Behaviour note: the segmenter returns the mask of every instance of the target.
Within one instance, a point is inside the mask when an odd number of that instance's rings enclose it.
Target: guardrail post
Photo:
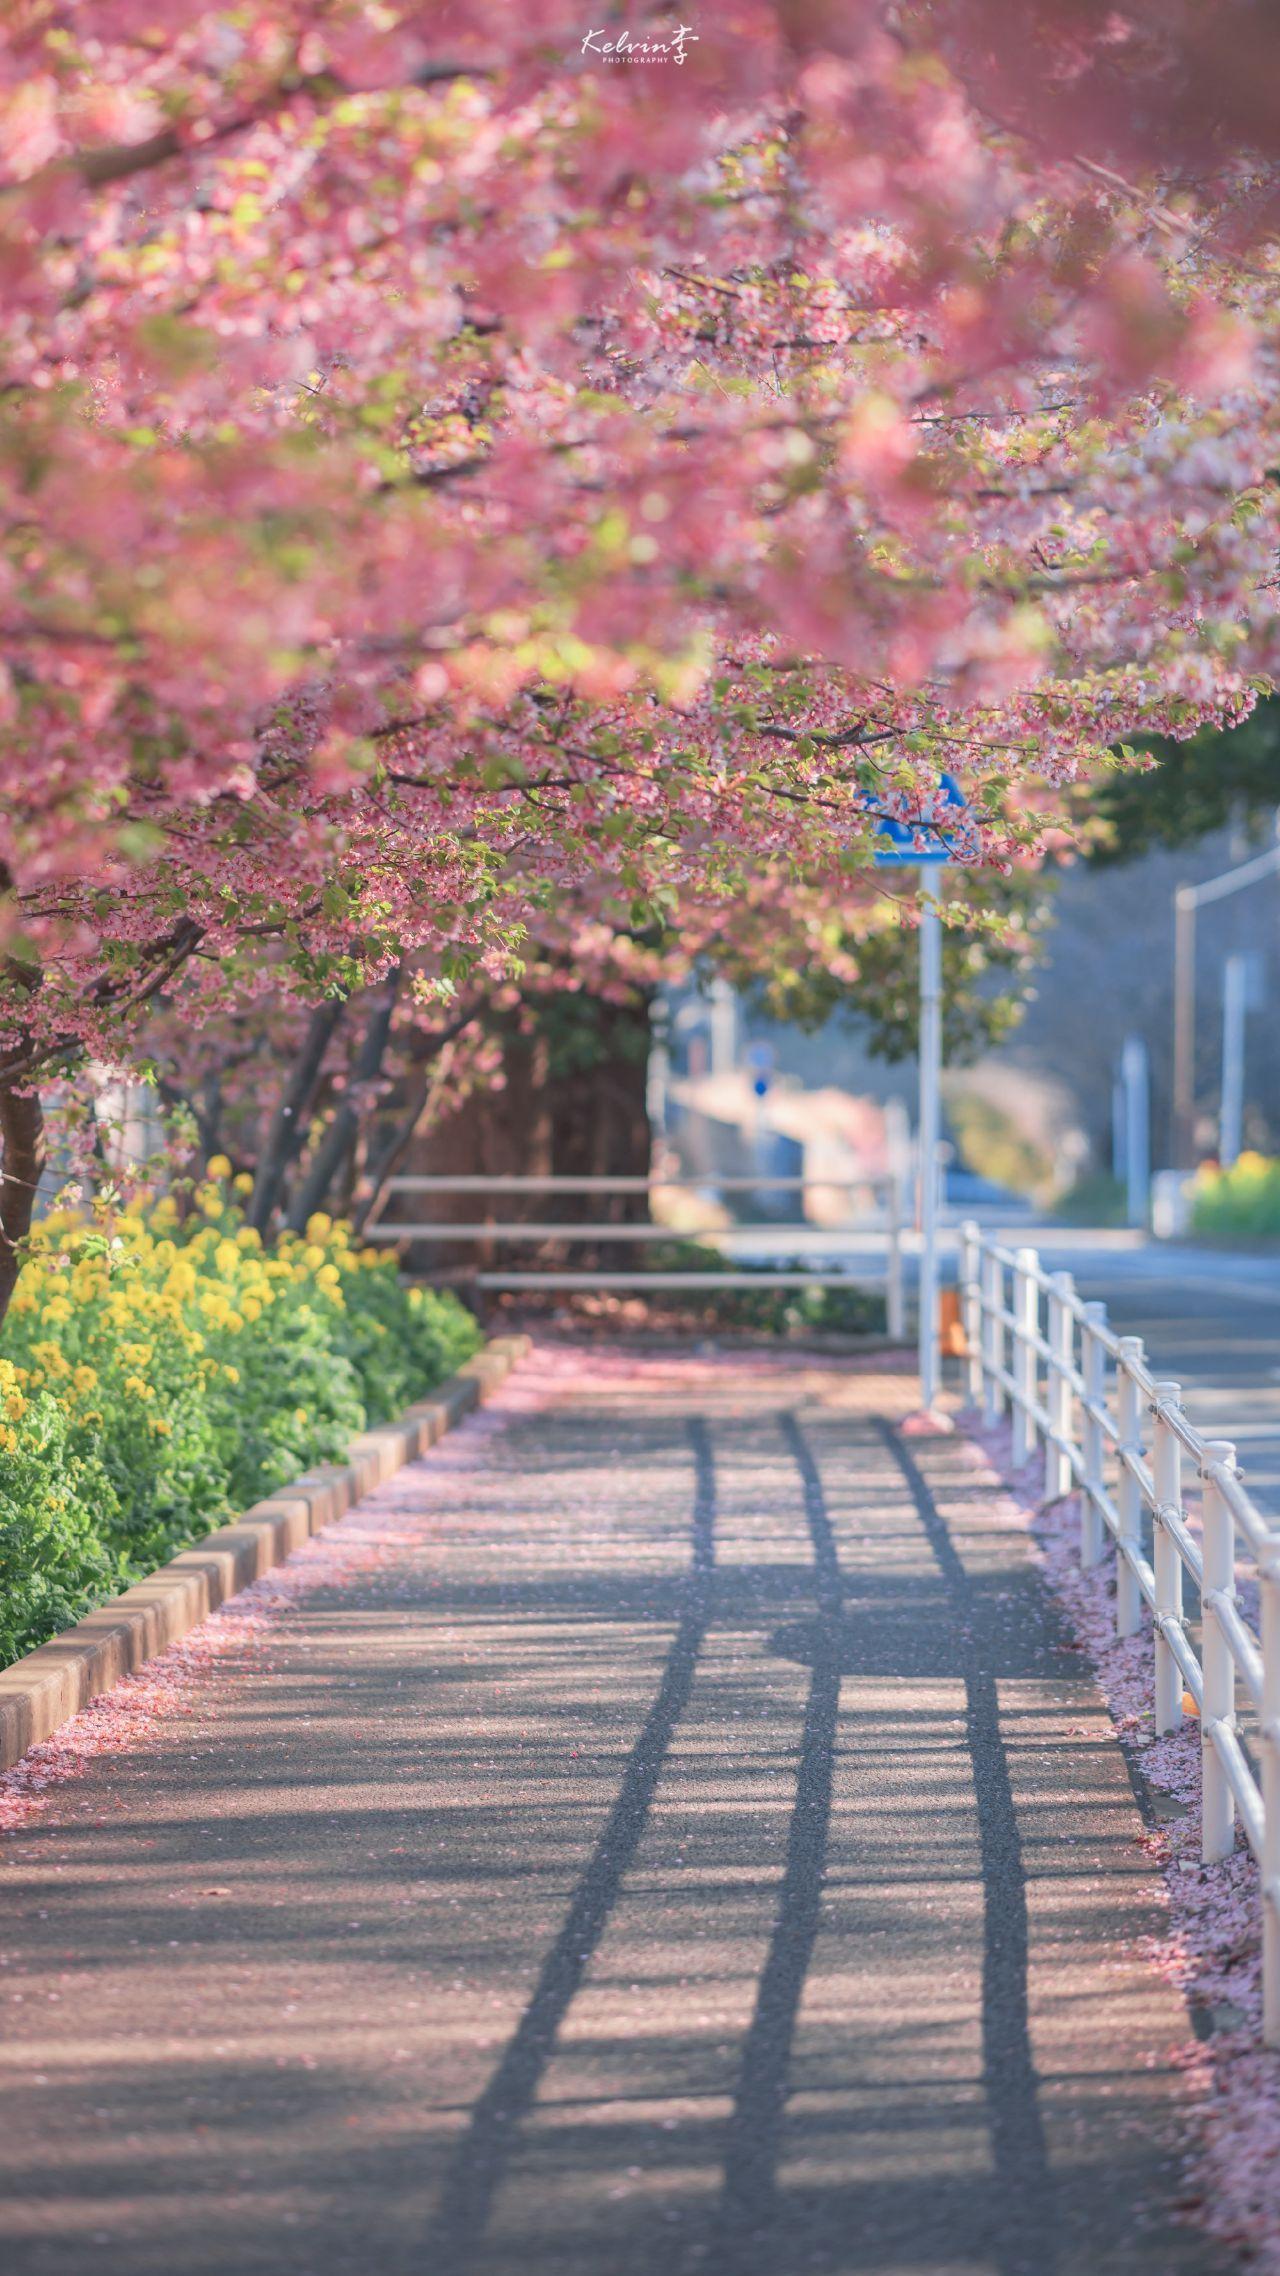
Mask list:
[[[1036,1275],[1039,1262],[1035,1251],[1024,1247],[1016,1252],[1013,1286],[1013,1312],[1014,1318],[1012,1370],[1015,1385],[1012,1421],[1012,1465],[1018,1470],[1031,1460],[1036,1444],[1034,1416],[1038,1375],[1038,1361],[1033,1339],[1039,1332],[1039,1291]]]
[[[1116,1627],[1118,1636],[1126,1637],[1136,1633],[1141,1623],[1142,1599],[1138,1581],[1124,1552],[1125,1543],[1136,1547],[1141,1538],[1142,1501],[1141,1488],[1123,1458],[1124,1454],[1140,1455],[1143,1448],[1141,1395],[1131,1370],[1143,1362],[1143,1346],[1140,1338],[1121,1338],[1118,1348],[1117,1387],[1117,1444],[1121,1459],[1116,1498],[1119,1523],[1118,1531],[1116,1581]]]
[[[1090,1409],[1105,1409],[1107,1354],[1099,1333],[1106,1325],[1106,1307],[1096,1302],[1084,1306],[1081,1340],[1082,1377],[1085,1385],[1085,1403],[1081,1429],[1083,1465],[1080,1556],[1083,1567],[1094,1568],[1104,1555],[1105,1528],[1099,1499],[1104,1486],[1105,1436],[1102,1424]]]
[[[1070,1493],[1075,1476],[1068,1452],[1075,1397],[1070,1379],[1074,1351],[1073,1278],[1065,1272],[1052,1275],[1048,1300],[1048,1344],[1052,1355],[1047,1373],[1046,1402],[1051,1431],[1046,1451],[1045,1500],[1055,1501]]]
[[[1164,1619],[1181,1624],[1183,1609],[1183,1574],[1180,1554],[1162,1519],[1165,1508],[1182,1517],[1181,1445],[1163,1409],[1181,1406],[1181,1386],[1173,1381],[1162,1381],[1155,1384],[1156,1404],[1153,1410],[1153,1478],[1155,1507],[1153,1517],[1155,1593],[1155,1728],[1158,1735],[1179,1729],[1182,1719],[1182,1675],[1160,1626]]]
[[[1260,1628],[1263,1659],[1263,1685],[1260,1730],[1261,1779],[1264,1815],[1264,1836],[1262,1866],[1263,1919],[1263,2026],[1266,2045],[1280,2047],[1280,1551],[1277,1547],[1260,1560],[1261,1615]]]
[[[1218,1604],[1234,1597],[1235,1540],[1233,1515],[1212,1473],[1216,1466],[1234,1467],[1235,1449],[1231,1443],[1211,1441],[1204,1445],[1201,1475],[1203,1482],[1203,1549],[1204,1569],[1202,1651],[1203,1679],[1202,1728],[1202,1857],[1206,1863],[1230,1857],[1234,1847],[1234,1797],[1213,1742],[1213,1728],[1220,1723],[1235,1727],[1235,1661],[1218,1616]]]
[[[987,1251],[982,1260],[982,1272],[984,1319],[984,1368],[986,1380],[985,1420],[989,1426],[999,1425],[1005,1411],[1006,1395],[1001,1377],[1005,1366],[1006,1338],[1002,1315],[1004,1307],[1003,1267],[998,1256]]]
[[[892,1339],[899,1341],[905,1339],[906,1321],[902,1248],[902,1234],[904,1218],[903,1184],[900,1175],[894,1172],[889,1180],[886,1309],[887,1332]]]
[[[981,1235],[977,1222],[970,1220],[962,1224],[960,1232],[960,1287],[962,1320],[966,1349],[965,1376],[967,1405],[972,1409],[978,1410],[983,1404],[983,1314],[981,1278]]]

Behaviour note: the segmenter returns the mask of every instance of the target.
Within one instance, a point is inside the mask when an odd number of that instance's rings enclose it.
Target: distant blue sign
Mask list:
[[[754,1043],[747,1050],[746,1057],[748,1066],[753,1070],[752,1090],[756,1099],[763,1099],[769,1091],[774,1060],[773,1048],[770,1044]]]
[[[882,819],[876,834],[875,866],[943,866],[963,857],[956,851],[955,832],[920,826],[936,824],[948,811],[957,810],[957,822],[965,811],[965,801],[957,783],[949,771],[940,774],[938,790],[917,822],[892,819]]]

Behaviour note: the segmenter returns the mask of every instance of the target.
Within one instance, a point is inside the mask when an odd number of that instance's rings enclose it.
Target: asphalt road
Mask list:
[[[4,1842],[0,2185],[7,2276],[546,2276],[1205,2276],[1224,2263],[1170,2212],[1187,2115],[1182,2004],[1141,1950],[1157,1918],[1134,1794],[1098,1698],[1061,1634],[1018,1529],[957,1439],[901,1436],[912,1381],[825,1361],[558,1353],[535,1355],[486,1412],[353,1513],[324,1545],[317,1585],[282,1607],[255,1648],[207,1668],[145,1743],[94,1759]]]

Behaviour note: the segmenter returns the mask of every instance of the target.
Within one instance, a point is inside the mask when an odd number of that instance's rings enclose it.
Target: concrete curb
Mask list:
[[[13,1767],[30,1746],[48,1737],[87,1704],[186,1633],[220,1605],[287,1558],[291,1551],[433,1445],[503,1381],[531,1346],[528,1335],[496,1336],[428,1399],[414,1404],[393,1424],[367,1432],[351,1443],[347,1463],[317,1467],[252,1507],[240,1519],[209,1534],[122,1594],[0,1673],[0,1772]]]

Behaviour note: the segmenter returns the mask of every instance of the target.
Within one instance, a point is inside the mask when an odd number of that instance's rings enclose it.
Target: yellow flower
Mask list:
[[[76,1393],[84,1394],[97,1388],[98,1382],[98,1375],[92,1367],[82,1364],[75,1368],[72,1379]]]
[[[18,1421],[26,1411],[27,1401],[20,1390],[14,1389],[5,1394],[3,1403],[5,1412],[11,1421]]]
[[[316,1212],[311,1215],[306,1224],[306,1237],[308,1242],[313,1244],[321,1242],[330,1234],[333,1228],[333,1220],[325,1212]]]
[[[232,1173],[232,1166],[229,1159],[224,1154],[217,1154],[208,1161],[206,1168],[206,1175],[211,1179],[224,1180],[230,1177]]]
[[[241,1195],[251,1194],[254,1181],[251,1174],[243,1172],[236,1175],[232,1182],[233,1191]]]

